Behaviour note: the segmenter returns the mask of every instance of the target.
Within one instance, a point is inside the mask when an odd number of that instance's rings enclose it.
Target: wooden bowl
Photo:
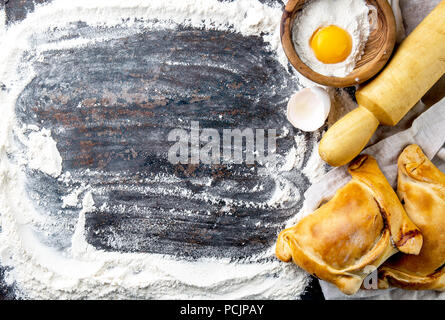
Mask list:
[[[303,7],[306,2],[311,0],[289,0],[284,10],[281,21],[281,40],[283,48],[289,60],[299,73],[311,80],[322,85],[336,87],[346,87],[362,83],[368,80],[375,75],[382,69],[389,59],[393,51],[396,39],[396,26],[393,12],[387,0],[366,0],[367,3],[372,5],[377,8],[377,27],[370,34],[364,49],[364,53],[361,58],[356,64],[355,68],[349,75],[342,77],[326,76],[316,72],[302,62],[295,50],[292,39],[292,29],[294,20]]]

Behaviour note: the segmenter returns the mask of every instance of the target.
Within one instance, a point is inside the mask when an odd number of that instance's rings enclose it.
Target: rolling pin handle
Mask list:
[[[321,141],[319,147],[319,153],[322,159],[332,166],[341,166],[347,164],[357,156],[364,148],[376,130],[379,124],[378,120],[370,111],[363,107],[359,106],[358,108],[350,112],[338,121],[326,132]]]

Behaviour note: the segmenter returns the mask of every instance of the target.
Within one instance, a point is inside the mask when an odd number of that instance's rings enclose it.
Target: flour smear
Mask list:
[[[0,264],[6,270],[5,281],[15,288],[17,297],[52,299],[98,299],[194,298],[215,299],[267,298],[294,299],[299,297],[308,283],[307,275],[292,264],[281,263],[274,256],[274,247],[270,248],[260,255],[236,262],[219,258],[203,258],[193,261],[158,254],[109,252],[98,250],[86,242],[85,233],[85,216],[95,208],[94,191],[87,186],[73,186],[62,198],[64,207],[78,208],[78,216],[69,247],[62,250],[49,244],[44,234],[53,232],[60,222],[61,217],[46,215],[36,209],[26,190],[27,170],[40,170],[50,178],[69,185],[73,178],[70,173],[62,171],[63,163],[50,131],[43,128],[22,128],[15,117],[15,108],[17,99],[26,86],[36,76],[32,63],[41,60],[42,52],[87,46],[93,42],[110,40],[99,32],[96,37],[68,39],[50,43],[37,43],[32,41],[34,35],[46,33],[55,28],[73,28],[80,21],[99,29],[119,26],[114,34],[116,38],[146,30],[167,29],[173,30],[179,26],[235,32],[246,36],[261,35],[282,64],[287,67],[287,61],[279,44],[279,24],[282,8],[269,6],[254,0],[238,0],[231,2],[220,2],[213,0],[193,0],[171,1],[83,0],[73,1],[55,0],[49,4],[37,7],[24,21],[5,27],[5,12],[0,8],[0,86],[0,104],[2,115],[0,119]],[[302,169],[303,162],[299,155],[305,152],[305,140],[297,137],[295,147],[282,161],[281,171],[288,171],[295,167]],[[291,192],[287,184],[281,189],[277,189],[269,204],[273,205],[285,200]]]

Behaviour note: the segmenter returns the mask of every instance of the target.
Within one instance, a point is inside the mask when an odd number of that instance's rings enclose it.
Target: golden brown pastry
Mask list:
[[[396,255],[386,262],[379,270],[379,287],[384,288],[392,285],[408,289],[426,289],[445,290],[445,174],[433,165],[417,145],[410,145],[401,154],[398,161],[398,194],[410,218],[420,229],[424,239],[423,246],[418,256],[400,254]]]
[[[309,215],[300,220],[296,225],[281,232],[277,240],[276,253],[277,257],[283,261],[288,262],[292,260],[299,266],[319,278],[333,283],[343,292],[347,294],[354,294],[360,287],[364,278],[388,258],[399,250],[411,254],[418,254],[422,245],[422,237],[418,229],[409,219],[395,193],[380,170],[374,158],[365,155],[357,158],[350,164],[349,171],[353,179],[339,190],[331,200]]]

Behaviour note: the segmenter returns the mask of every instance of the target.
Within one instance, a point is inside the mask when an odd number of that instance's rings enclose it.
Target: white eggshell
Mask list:
[[[318,130],[325,122],[329,114],[331,106],[331,103],[329,95],[325,90],[320,87],[311,87],[309,88],[304,88],[293,95],[290,99],[287,106],[287,118],[294,127],[307,132],[312,132]]]

